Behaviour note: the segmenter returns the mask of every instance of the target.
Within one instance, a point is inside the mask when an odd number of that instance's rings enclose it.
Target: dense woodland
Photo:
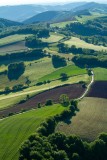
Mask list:
[[[90,143],[85,142],[80,139],[79,137],[73,136],[72,135],[68,137],[61,133],[52,133],[54,134],[47,136],[49,137],[44,137],[37,134],[35,134],[31,135],[27,141],[22,145],[20,152],[20,158],[18,159],[22,160],[26,159],[28,160],[33,159],[46,160],[44,159],[53,160],[87,160],[93,160],[91,159],[98,160],[106,160],[107,154],[106,149],[107,151],[107,134],[101,134],[94,142]]]

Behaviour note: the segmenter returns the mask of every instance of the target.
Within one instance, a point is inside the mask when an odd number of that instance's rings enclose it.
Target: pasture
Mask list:
[[[67,123],[68,121],[67,119],[65,122],[61,122],[57,125],[56,130],[64,133],[68,135],[73,134],[75,134],[85,140],[92,141],[102,132],[107,132],[107,99],[95,98],[89,98],[85,97],[82,101],[79,102],[79,107],[80,111],[76,113],[76,117],[75,115],[69,123]]]
[[[64,42],[66,44],[70,47],[73,45],[75,45],[78,49],[79,47],[83,48],[97,50],[95,51],[107,50],[107,47],[101,46],[90,44],[86,42],[85,41],[80,39],[76,37],[71,37],[71,39]]]
[[[52,72],[55,70],[51,62],[51,59],[49,58],[43,58],[41,59],[36,61],[30,62],[25,62],[26,68],[24,73],[18,80],[14,80],[10,81],[9,80],[7,76],[8,75],[0,75],[0,90],[3,90],[6,86],[11,87],[18,84],[22,84],[24,85],[26,81],[26,77],[28,77],[30,79],[31,83],[31,85],[32,85],[36,84],[37,80],[43,76]],[[2,66],[0,66],[1,70],[2,68]],[[4,69],[4,66],[3,67]]]
[[[6,116],[5,117],[9,115],[9,113],[17,113],[21,111],[22,109],[27,110],[34,108],[37,108],[39,102],[40,103],[43,105],[47,102],[45,101],[49,99],[53,100],[54,103],[59,103],[59,101],[60,95],[65,94],[67,94],[70,99],[75,99],[81,97],[85,90],[85,88],[83,88],[81,84],[69,84],[71,85],[66,85],[51,89],[48,90],[38,94],[31,98],[26,101],[26,102],[18,104],[12,107],[0,111],[0,117]]]
[[[91,15],[83,15],[80,17],[81,16],[76,16],[77,21],[82,22],[80,23],[85,23],[89,20],[93,20],[99,17],[101,17],[106,16],[104,14],[100,14],[96,12],[92,12],[94,13],[91,13]]]
[[[0,75],[0,90],[3,90],[6,86],[10,87],[10,88],[14,86],[14,85],[21,84],[25,85],[26,79],[27,76],[31,82],[30,86],[36,85],[35,84],[39,81],[51,80],[55,79],[53,80],[60,78],[60,74],[63,73],[67,73],[69,77],[70,76],[74,76],[79,75],[86,74],[86,70],[78,67],[74,65],[69,65],[65,67],[59,69],[55,69],[52,64],[51,58],[46,58],[48,57],[44,58],[34,61],[25,62],[26,67],[25,70],[24,74],[17,80],[15,80],[9,81],[9,80],[7,76],[8,75]],[[1,67],[0,65],[0,71],[2,71],[8,68],[7,67],[7,66],[2,65]]]
[[[26,37],[30,36],[30,34],[22,34],[24,35],[19,34],[15,34],[15,35],[8,36],[4,38],[1,38],[0,41],[0,47],[5,45],[17,42],[25,40],[25,36]]]
[[[98,81],[104,81],[102,80],[107,81],[107,68],[96,67],[98,68],[93,68],[93,69],[95,76],[95,80]]]
[[[7,95],[0,95],[0,110],[5,109],[3,108],[8,108],[14,106],[14,105],[19,103],[21,100],[26,99],[26,97],[29,93],[29,96],[35,95],[39,92],[41,92],[45,90],[47,90],[51,88],[53,88],[57,86],[64,85],[65,83],[68,84],[78,83],[78,82],[83,80],[87,82],[89,82],[89,76],[86,74],[82,74],[84,75],[79,75],[71,77],[67,80],[66,81],[56,80],[46,84],[44,84],[40,86],[33,86],[16,93],[11,93]]]
[[[62,112],[65,108],[58,104],[52,106],[41,108],[36,110],[32,110],[28,112],[21,114],[16,115],[2,120],[0,122],[0,159],[3,160],[9,160],[11,159],[18,160],[18,157],[19,149],[23,141],[24,142],[32,133],[36,132],[36,130],[43,121],[47,118],[51,116],[53,116]]]
[[[75,22],[77,21],[67,21],[65,22],[55,23],[51,24],[51,27],[57,27],[62,28],[66,27],[67,24],[70,24]]]
[[[39,79],[39,81],[44,81],[48,80],[52,81],[50,80],[55,80],[61,78],[60,75],[61,73],[65,73],[69,76],[67,77],[78,75],[86,74],[87,73],[86,69],[80,68],[74,65],[68,65],[68,66],[58,69],[55,71],[49,74],[48,74],[45,76]]]
[[[60,41],[64,36],[60,34],[57,34],[53,33],[55,34],[50,34],[50,37],[46,38],[42,38],[43,43],[44,42],[53,43]]]

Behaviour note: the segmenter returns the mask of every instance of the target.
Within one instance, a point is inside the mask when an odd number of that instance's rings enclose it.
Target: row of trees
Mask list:
[[[88,43],[90,43],[96,45],[102,45],[106,47],[107,45],[107,36],[102,36],[98,35],[94,36],[96,35],[92,36],[84,36],[86,37],[83,36],[79,37]]]
[[[99,66],[100,67],[107,67],[107,56],[106,55],[101,57],[102,56],[90,56],[86,55],[88,56],[74,56],[72,60],[76,65],[83,66],[87,65],[91,67]]]
[[[103,27],[103,21],[102,23],[98,22],[98,23],[95,21],[96,22],[92,21],[88,21],[87,23],[83,24],[79,22],[71,23],[72,24],[67,24],[65,30],[67,30],[76,34],[84,36],[88,36],[99,35],[103,36],[107,35],[107,28],[105,27]]]
[[[75,45],[70,46],[72,47],[67,47],[69,46],[63,43],[59,43],[57,46],[59,49],[59,53],[68,53],[79,54],[83,54],[88,55],[86,54],[91,55],[97,54],[96,53],[96,51],[92,49],[87,49],[79,47],[78,49]]]
[[[44,26],[42,27],[37,28],[39,27],[35,25],[36,26],[31,25],[29,26],[21,26],[20,28],[20,26],[12,28],[13,27],[6,29],[8,30],[4,30],[2,33],[1,31],[0,38],[3,38],[11,35],[18,34],[33,34],[37,36],[39,38],[46,38],[50,36],[49,32],[49,28],[48,30],[47,27]]]
[[[43,51],[42,49],[34,49],[32,50],[24,51],[17,53],[8,54],[4,55],[0,55],[0,62],[3,63],[3,61],[9,61],[10,63],[13,62],[20,60],[21,61],[28,61],[35,60],[45,57],[46,55]]]
[[[29,36],[31,37],[27,37],[25,40],[27,41],[25,41],[25,45],[29,48],[42,48],[47,46],[47,43],[43,42],[35,36]]]

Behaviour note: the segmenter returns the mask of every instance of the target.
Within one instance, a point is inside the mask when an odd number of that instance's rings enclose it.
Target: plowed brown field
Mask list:
[[[10,108],[4,109],[6,110],[1,110],[0,113],[0,117],[5,116],[6,116],[10,113],[17,113],[19,112],[23,109],[28,110],[33,108],[37,108],[38,103],[45,104],[46,100],[51,99],[55,102],[58,102],[59,100],[60,95],[63,94],[67,94],[71,100],[72,99],[79,98],[83,93],[85,90],[82,86],[81,84],[70,84],[72,85],[68,85],[55,88],[41,93],[33,97],[24,103],[20,104],[17,104],[17,105]]]
[[[96,83],[95,81],[91,87],[90,91],[88,92],[87,97],[94,97],[103,98],[107,98],[107,81],[96,81]]]

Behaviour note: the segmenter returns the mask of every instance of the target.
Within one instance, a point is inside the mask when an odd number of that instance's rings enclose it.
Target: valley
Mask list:
[[[107,148],[107,4],[102,4],[94,2],[74,2],[76,3],[71,3],[56,5],[32,5],[0,6],[0,12],[2,16],[0,18],[0,136],[0,160],[46,160],[44,159],[55,160],[106,160],[107,154],[106,152]]]

